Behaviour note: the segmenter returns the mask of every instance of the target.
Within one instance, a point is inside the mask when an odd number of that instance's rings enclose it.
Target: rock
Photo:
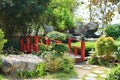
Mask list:
[[[44,25],[44,33],[46,34],[50,32],[54,31],[52,26]]]
[[[36,69],[36,64],[38,64],[44,61],[43,60],[43,59],[38,57],[38,56],[30,54],[24,54],[22,55],[10,55],[6,57],[4,55],[2,58],[2,64],[1,71],[2,69],[3,73],[8,74],[14,74],[18,71],[25,71],[23,70],[28,71],[32,71]]]

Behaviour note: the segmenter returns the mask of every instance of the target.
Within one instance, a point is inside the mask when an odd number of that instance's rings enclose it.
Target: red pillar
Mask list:
[[[69,38],[68,39],[68,51],[69,55],[71,51],[71,40],[73,39]]]
[[[47,39],[46,41],[46,45],[50,45],[50,39]]]
[[[36,52],[38,52],[38,36],[34,36],[33,39],[34,37],[34,44],[33,42],[34,46],[34,49],[32,49]]]
[[[81,55],[82,61],[85,61],[85,41],[83,39],[81,42]]]
[[[30,36],[27,36],[26,38],[27,42],[26,46],[27,44],[27,52],[30,53],[31,51],[31,45],[30,40]]]

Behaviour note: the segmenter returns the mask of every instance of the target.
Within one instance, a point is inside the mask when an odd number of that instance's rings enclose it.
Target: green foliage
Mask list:
[[[112,56],[114,51],[115,51],[116,47],[114,39],[112,37],[108,37],[102,36],[96,41],[95,48],[97,56],[103,57],[107,60],[109,61],[111,57]]]
[[[45,70],[52,73],[59,71],[66,72],[64,73],[69,73],[70,71],[74,69],[74,60],[69,57],[64,55],[65,56],[55,56],[56,53],[51,53],[53,54],[46,54],[45,59]]]
[[[0,51],[3,49],[4,45],[7,41],[8,40],[4,39],[4,33],[0,28]]]
[[[88,64],[97,65],[99,64],[98,59],[97,57],[91,57],[91,58],[87,60],[87,62]]]
[[[5,77],[4,76],[0,74],[0,80],[5,80]]]
[[[118,40],[116,43],[117,48],[115,54],[115,56],[118,62],[119,61],[120,63],[120,42]]]
[[[107,25],[104,31],[105,31],[106,36],[109,36],[115,38],[113,39],[117,39],[120,35],[120,24],[115,24],[113,25]]]
[[[38,28],[44,24],[46,20],[46,17],[45,17],[47,13],[47,8],[49,1],[50,0],[1,0],[0,3],[0,22],[1,28],[5,31],[5,35],[7,38],[11,38],[16,35],[18,34],[16,33],[24,33],[26,35],[28,31],[29,28],[30,30],[32,26],[32,29],[34,25],[36,29],[37,28]]]
[[[107,78],[107,80],[120,80],[120,65],[119,65],[115,68],[111,69],[111,70]]]
[[[55,44],[52,48],[52,50],[54,50],[58,53],[65,53],[63,52],[68,51],[68,47],[64,44]]]
[[[5,49],[12,47],[13,48],[17,50],[20,50],[20,44],[19,46],[20,42],[19,39],[8,39],[7,43],[5,43],[4,48]]]
[[[75,8],[77,4],[77,0],[51,0],[50,5],[48,8],[49,14],[49,19],[48,17],[49,22],[48,20],[49,24],[53,25],[55,30],[60,31],[65,31],[65,30],[74,28],[75,24],[74,19],[72,13],[73,9]]]
[[[64,54],[68,54],[64,52],[68,50],[68,49],[66,45],[62,44],[54,44],[47,47],[49,48],[40,55],[44,58],[45,62],[45,69],[47,72],[54,73],[58,71],[62,71],[66,73],[69,73],[73,68],[74,64],[73,60],[69,57]]]
[[[46,51],[48,47],[44,44],[42,44],[38,46],[39,50],[40,55],[41,54],[45,51]]]
[[[89,55],[89,51],[95,48],[95,42],[85,42],[85,56],[88,56]],[[80,48],[81,47],[80,43],[81,44],[80,42],[75,42],[77,43],[72,43],[72,47],[73,46]],[[79,49],[78,52],[79,53],[80,53]]]
[[[65,40],[67,36],[66,34],[55,31],[51,32],[46,35],[46,38],[48,38],[52,40]]]
[[[61,59],[64,60],[60,63],[62,63],[62,68],[61,68],[63,72],[68,73],[72,72],[70,71],[74,69],[74,60],[71,58],[67,56],[65,56]]]
[[[34,71],[25,71],[27,70],[21,71],[17,71],[16,75],[17,77],[26,78],[36,77],[40,77],[44,75],[45,71],[44,73],[44,63],[41,63],[36,65],[36,70]]]
[[[51,55],[50,54],[46,54],[47,57],[45,59],[45,70],[52,73],[60,70],[62,66],[61,61],[62,63],[62,59],[58,57],[56,57],[50,56],[56,54],[54,53],[52,53]]]
[[[77,78],[77,73],[73,70],[72,69],[69,73],[61,72],[57,72],[53,74],[53,78],[58,78],[60,80],[68,80],[72,78]]]

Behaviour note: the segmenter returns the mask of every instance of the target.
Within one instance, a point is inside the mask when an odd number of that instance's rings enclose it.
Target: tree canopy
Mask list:
[[[25,35],[29,35],[29,34],[34,27],[35,27],[36,31],[37,29],[46,24],[49,25],[51,24],[55,29],[60,31],[64,30],[69,29],[69,28],[74,26],[74,21],[73,17],[72,12],[77,4],[76,0],[1,0],[0,3],[0,27],[4,30],[6,39],[7,38],[11,38],[13,36],[17,35],[17,33],[23,33]]]
[[[37,26],[37,25],[41,26],[44,21],[45,20],[41,20],[46,18],[42,18],[46,12],[47,7],[49,2],[49,0],[1,0],[0,3],[0,27],[5,31],[5,35],[7,38],[11,37],[18,32],[20,32],[26,34],[28,32],[28,28],[30,28],[33,24]]]

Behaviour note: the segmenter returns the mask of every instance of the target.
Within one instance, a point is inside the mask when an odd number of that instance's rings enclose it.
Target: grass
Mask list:
[[[62,72],[57,72],[52,74],[48,74],[45,76],[43,77],[46,79],[51,79],[64,80],[69,80],[71,78],[76,78],[77,77],[77,73],[74,71],[72,71],[68,73]]]
[[[93,48],[95,46],[95,42],[85,42],[85,47],[87,48],[90,47],[88,48]],[[72,43],[72,46],[80,48],[81,47],[80,43],[81,44],[80,42],[75,42],[77,43]]]

